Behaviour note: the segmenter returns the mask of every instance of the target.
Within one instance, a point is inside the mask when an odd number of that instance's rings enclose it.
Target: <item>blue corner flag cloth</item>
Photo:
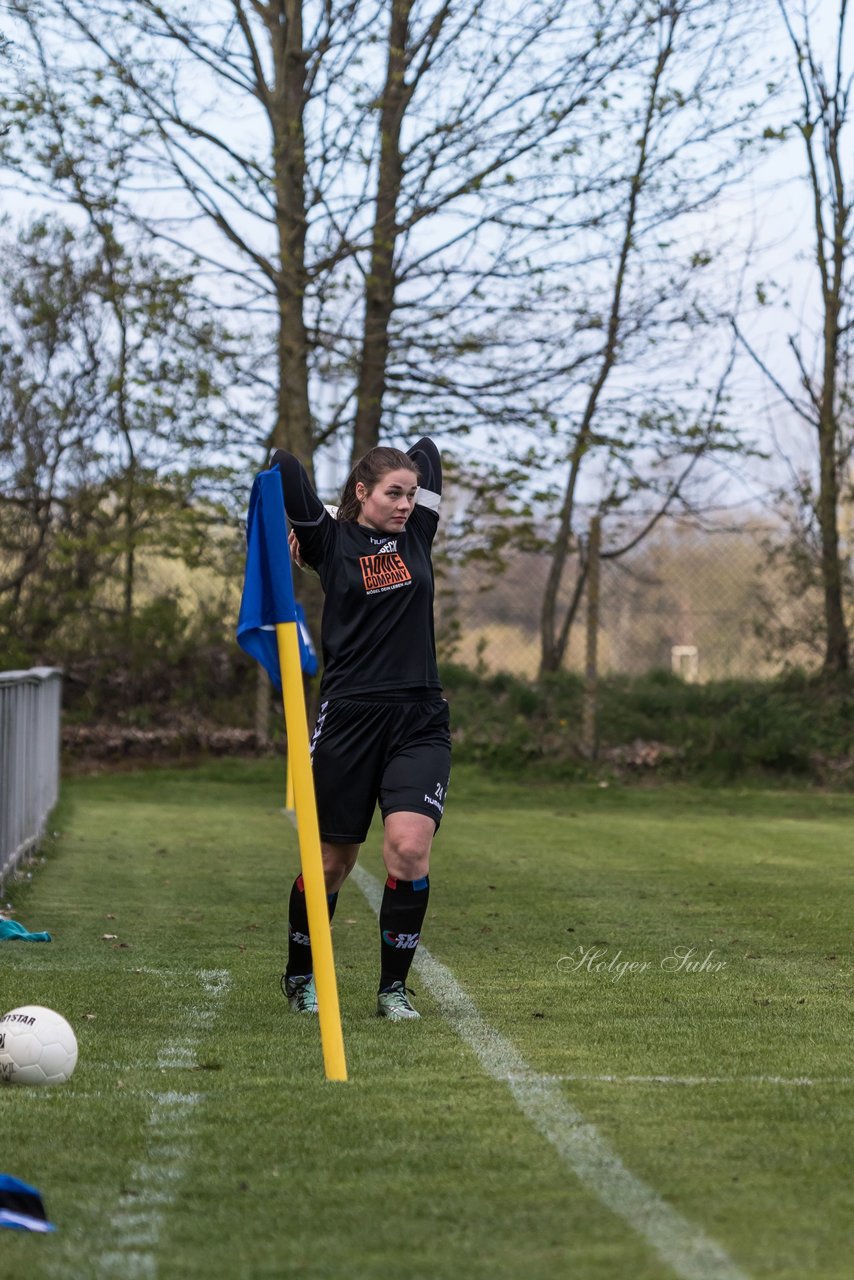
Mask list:
[[[46,932],[30,932],[22,925],[15,920],[0,920],[0,941],[9,940],[40,941],[51,942],[51,935]]]
[[[0,1174],[0,1227],[5,1227],[43,1233],[56,1231],[55,1225],[49,1222],[40,1193],[20,1180],[10,1175]]]
[[[277,623],[298,623],[302,670],[308,675],[314,675],[319,666],[301,607],[295,600],[281,481],[278,469],[271,469],[256,476],[251,493],[247,523],[247,550],[243,591],[237,630],[237,639],[240,646],[264,667],[276,688],[281,689],[282,685],[275,628]]]

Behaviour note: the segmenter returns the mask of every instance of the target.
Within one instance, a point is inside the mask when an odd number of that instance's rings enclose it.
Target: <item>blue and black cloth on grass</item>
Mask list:
[[[39,1191],[11,1175],[0,1174],[0,1227],[43,1233],[55,1231],[57,1227],[48,1220],[45,1208]]]

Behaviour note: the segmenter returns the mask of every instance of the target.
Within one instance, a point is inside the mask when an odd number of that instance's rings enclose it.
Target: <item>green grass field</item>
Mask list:
[[[851,893],[853,797],[815,793],[607,788],[506,781],[463,767],[455,773],[446,823],[435,845],[425,946],[477,1007],[484,1058],[465,1040],[470,1019],[438,996],[428,968],[412,975],[421,1022],[392,1025],[375,1018],[376,924],[367,900],[352,881],[343,892],[333,929],[350,1083],[324,1081],[317,1020],[289,1015],[279,989],[289,886],[297,867],[296,835],[281,809],[282,765],[231,761],[191,769],[94,776],[67,782],[53,840],[31,882],[7,888],[17,920],[55,935],[52,944],[0,943],[0,1007],[40,1002],[63,1011],[78,1032],[81,1059],[70,1083],[53,1089],[0,1088],[0,1169],[39,1186],[59,1231],[51,1237],[0,1231],[0,1276],[50,1280],[296,1277],[378,1279],[671,1280],[673,1276],[849,1280],[854,1255]],[[586,1176],[605,1149],[665,1213],[719,1248],[723,1263],[696,1264],[684,1250],[667,1262],[613,1162]],[[501,1074],[510,1045],[527,1072],[528,1113]],[[362,865],[380,875],[376,827]]]

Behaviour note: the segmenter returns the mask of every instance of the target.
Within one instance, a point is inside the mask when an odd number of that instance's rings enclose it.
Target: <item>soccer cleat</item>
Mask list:
[[[301,1013],[317,1013],[318,1005],[315,984],[313,974],[289,976],[283,975],[281,981],[282,990],[288,1001],[289,1006],[292,1012]]]
[[[395,981],[390,988],[379,992],[377,1002],[377,1011],[378,1015],[393,1021],[417,1019],[421,1016],[409,1001],[407,991],[402,981]]]

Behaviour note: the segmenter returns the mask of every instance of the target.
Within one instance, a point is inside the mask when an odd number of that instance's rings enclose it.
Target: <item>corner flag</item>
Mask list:
[[[294,599],[280,478],[277,470],[261,472],[253,483],[247,521],[247,554],[244,586],[237,631],[238,644],[264,667],[275,687],[281,691],[282,681],[274,617],[281,617],[282,621],[297,621],[301,669],[308,676],[316,675],[319,665],[302,606]]]
[[[282,689],[290,760],[292,765],[300,854],[318,999],[321,1042],[327,1079],[346,1081],[347,1075],[311,764],[301,668],[297,605],[294,597],[281,478],[277,468],[260,473],[253,483],[247,522],[247,552],[243,593],[237,629],[238,643],[264,666],[274,683]]]

